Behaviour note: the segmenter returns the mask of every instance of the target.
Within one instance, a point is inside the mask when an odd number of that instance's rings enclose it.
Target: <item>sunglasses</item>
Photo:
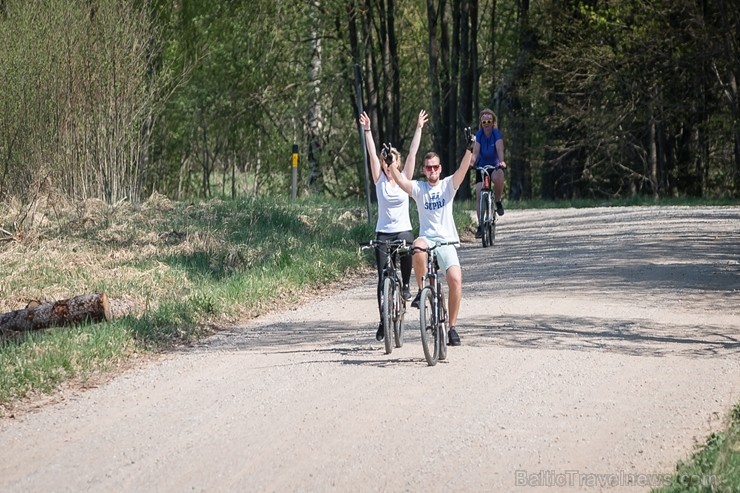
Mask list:
[[[440,166],[441,165],[427,165],[426,164],[425,169],[431,171],[435,171],[439,170]]]
[[[482,119],[481,122],[482,125],[488,125],[493,124],[493,120],[491,119]]]

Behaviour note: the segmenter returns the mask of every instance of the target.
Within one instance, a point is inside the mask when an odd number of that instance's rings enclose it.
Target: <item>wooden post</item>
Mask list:
[[[291,198],[295,201],[297,194],[297,173],[299,161],[298,145],[294,143],[292,151],[292,179]]]

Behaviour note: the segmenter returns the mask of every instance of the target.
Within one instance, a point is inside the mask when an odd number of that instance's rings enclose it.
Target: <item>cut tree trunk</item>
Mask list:
[[[75,325],[87,322],[94,322],[109,321],[113,318],[110,304],[107,296],[103,293],[92,293],[54,302],[46,302],[42,303],[32,302],[24,309],[0,315],[0,334],[10,334],[19,332],[39,330],[55,326]]]

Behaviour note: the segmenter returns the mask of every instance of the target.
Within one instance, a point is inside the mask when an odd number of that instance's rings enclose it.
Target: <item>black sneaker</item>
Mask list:
[[[380,342],[384,339],[384,326],[382,322],[380,322],[376,333],[376,340]]]
[[[411,299],[410,289],[408,284],[404,284],[402,288],[402,296],[405,301],[407,301]]]
[[[501,201],[497,201],[495,202],[496,208],[496,212],[499,216],[503,216],[504,214],[504,209]]]
[[[419,305],[420,301],[421,291],[419,290],[416,295],[411,304],[412,307],[415,308],[419,309]]]
[[[448,334],[448,344],[451,346],[460,346],[461,344],[461,340],[455,328],[456,327],[450,327]]]
[[[478,239],[482,238],[483,234],[482,232],[482,228],[483,227],[479,226],[478,227],[475,234],[475,238]]]

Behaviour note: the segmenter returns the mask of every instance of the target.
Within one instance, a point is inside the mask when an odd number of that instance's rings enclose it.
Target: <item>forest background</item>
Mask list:
[[[291,194],[292,150],[297,145],[299,194],[339,197],[365,197],[365,161],[357,119],[360,106],[370,114],[376,139],[407,151],[420,108],[431,113],[420,151],[438,151],[448,174],[463,153],[462,128],[477,123],[478,112],[486,106],[496,111],[507,148],[507,191],[509,200],[611,197],[737,197],[740,190],[740,103],[737,96],[740,73],[740,3],[724,0],[307,0],[298,2],[214,0],[0,0],[0,203],[100,199],[110,204],[142,201],[156,192],[175,200]]]

